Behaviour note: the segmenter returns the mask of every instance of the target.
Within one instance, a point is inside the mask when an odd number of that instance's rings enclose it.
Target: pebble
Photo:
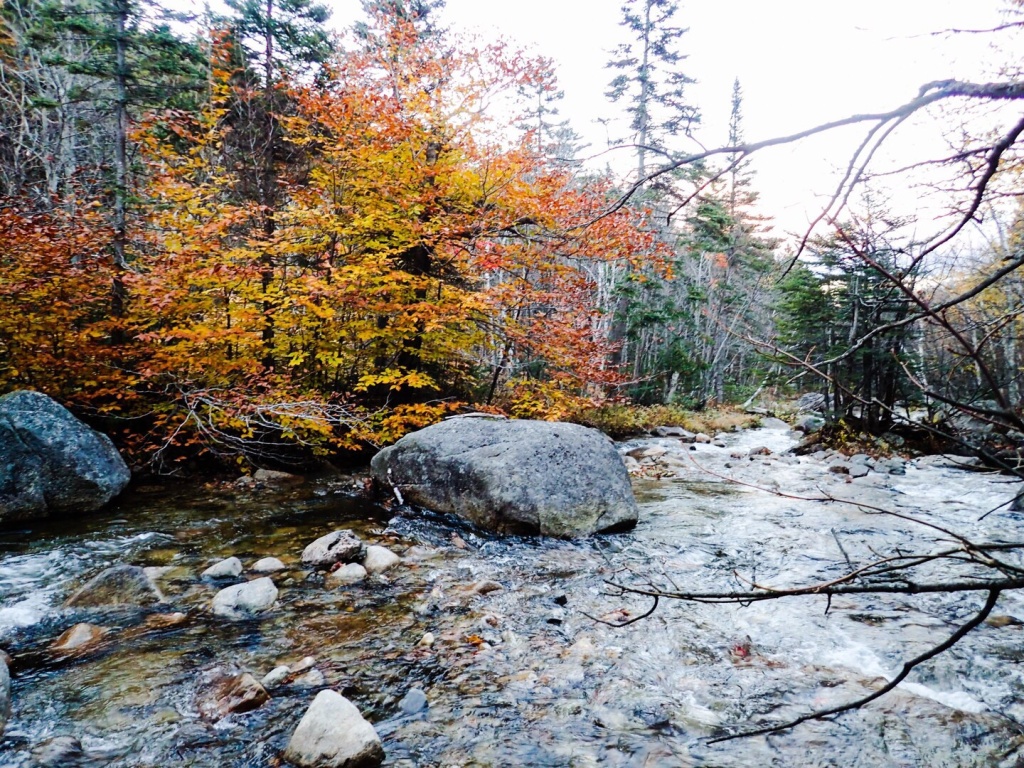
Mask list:
[[[265,675],[260,682],[264,688],[270,690],[279,686],[290,676],[291,672],[290,668],[284,664],[276,667]]]

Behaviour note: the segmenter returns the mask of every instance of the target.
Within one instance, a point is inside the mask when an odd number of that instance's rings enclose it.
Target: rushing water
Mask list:
[[[646,610],[645,601],[608,595],[605,579],[699,590],[734,589],[738,576],[780,586],[826,579],[881,552],[938,547],[935,531],[850,506],[799,501],[721,480],[721,474],[800,495],[859,493],[862,500],[954,528],[977,540],[1016,539],[1022,516],[1003,510],[978,518],[1014,494],[1003,479],[950,469],[909,467],[905,476],[872,475],[848,484],[817,461],[792,457],[730,458],[760,444],[782,451],[793,439],[780,427],[730,435],[724,448],[701,444],[691,451],[672,440],[643,441],[670,449],[658,476],[635,480],[642,521],[632,533],[572,542],[482,536],[447,520],[398,516],[350,497],[343,487],[320,482],[283,494],[138,490],[98,517],[0,530],[0,645],[14,656],[13,716],[0,742],[0,766],[32,766],[32,752],[55,737],[75,736],[85,748],[84,766],[278,766],[280,753],[317,689],[335,687],[355,703],[382,735],[389,766],[921,766],[1016,765],[1024,756],[1024,674],[1021,669],[1024,602],[1014,593],[1002,596],[995,621],[913,674],[910,682],[863,710],[775,735],[708,744],[708,737],[781,720],[865,695],[898,671],[903,661],[942,640],[981,605],[979,595],[835,598],[827,614],[823,598],[778,600],[743,607],[665,602],[652,617],[619,630],[594,621],[585,614],[619,620]],[[119,562],[164,567],[159,583],[172,610],[189,614],[184,625],[162,630],[148,628],[139,615],[70,613],[59,607],[70,591],[100,568]],[[217,586],[197,576],[209,563],[236,554],[246,565],[272,554],[291,567],[274,576],[281,596],[273,612],[251,622],[225,622],[207,611]],[[369,543],[383,543],[406,558],[385,577],[333,590],[298,565],[304,544],[335,528],[350,528]],[[209,723],[198,715],[197,698],[216,669],[247,670],[256,675],[313,655],[323,685],[286,684],[258,710]],[[112,629],[103,647],[77,658],[54,658],[45,648],[63,629],[85,619]],[[398,703],[412,687],[426,691],[429,707],[404,715]],[[488,580],[502,586],[496,591],[478,590]],[[419,645],[426,632],[436,636],[432,646]]]

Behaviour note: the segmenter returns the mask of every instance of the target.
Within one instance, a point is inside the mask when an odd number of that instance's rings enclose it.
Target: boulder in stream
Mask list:
[[[385,755],[380,739],[372,725],[364,719],[356,707],[342,695],[332,690],[324,690],[317,695],[297,726],[284,753],[285,760],[301,768],[368,768],[379,765],[383,762]]]
[[[242,620],[251,618],[271,608],[276,602],[278,595],[278,590],[270,577],[262,577],[250,581],[224,588],[215,595],[212,604],[212,611],[216,615],[235,620]]]
[[[130,480],[130,471],[110,439],[82,423],[61,405],[42,393],[31,391],[17,391],[0,397],[0,521],[42,518],[57,514],[91,512],[104,506],[123,490]]]
[[[151,581],[142,567],[129,565],[117,565],[105,569],[87,582],[66,600],[65,608],[144,607],[163,601],[163,596],[157,587]]]
[[[348,563],[362,561],[366,555],[366,545],[351,531],[346,529],[334,531],[317,539],[305,547],[301,558],[303,565],[320,569],[328,569],[336,563]]]
[[[409,434],[374,457],[371,465],[375,481],[398,492],[404,501],[439,512],[455,514],[489,530],[511,533],[536,533],[567,538],[634,527],[639,515],[624,462],[610,439],[597,430],[569,423],[476,418],[449,420]]]

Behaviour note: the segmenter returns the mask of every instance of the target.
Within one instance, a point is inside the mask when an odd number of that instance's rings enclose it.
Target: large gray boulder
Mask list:
[[[364,719],[356,707],[342,695],[332,690],[324,690],[318,694],[299,723],[284,752],[284,760],[302,768],[371,768],[382,763],[385,756],[380,739],[372,725]]]
[[[406,502],[436,511],[456,514],[484,528],[500,532],[531,533],[561,537],[573,537],[632,527],[639,517],[625,464],[609,438],[599,431],[574,424],[555,422],[455,418],[410,434],[377,454],[371,462],[375,480],[396,490]]]
[[[41,392],[18,391],[0,397],[0,521],[31,519],[72,512],[89,512],[103,507],[126,487],[130,479],[130,471],[109,438],[93,430],[78,420],[62,406]]]

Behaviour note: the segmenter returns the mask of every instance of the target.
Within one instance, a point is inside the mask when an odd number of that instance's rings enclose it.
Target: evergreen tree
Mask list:
[[[607,66],[618,73],[611,82],[605,95],[614,102],[625,102],[637,148],[637,179],[643,179],[647,172],[647,156],[652,151],[663,152],[668,149],[668,139],[681,133],[688,133],[693,125],[699,121],[699,111],[685,99],[685,87],[694,82],[678,68],[685,56],[677,50],[678,41],[687,30],[673,25],[673,19],[679,5],[672,0],[627,0],[622,7],[622,24],[633,38],[630,42],[621,44],[615,51],[615,58]]]

